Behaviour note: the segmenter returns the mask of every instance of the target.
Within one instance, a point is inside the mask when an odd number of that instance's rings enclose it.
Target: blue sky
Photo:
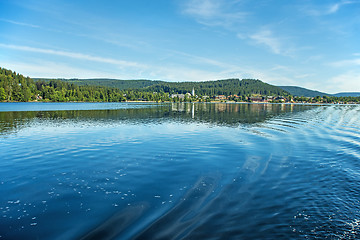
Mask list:
[[[300,0],[296,1],[262,0],[157,0],[150,1],[140,0],[106,0],[102,1],[88,0],[67,1],[51,0],[0,0],[0,66],[31,77],[76,78],[156,79],[170,81],[199,81],[232,78],[255,78],[274,85],[294,85],[331,93],[346,91],[360,91],[360,0]]]

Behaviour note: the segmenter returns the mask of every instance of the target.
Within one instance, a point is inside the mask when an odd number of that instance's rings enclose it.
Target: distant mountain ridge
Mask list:
[[[280,88],[288,92],[292,95],[302,97],[300,96],[307,97],[327,96],[344,97],[358,97],[360,96],[360,92],[342,92],[334,94],[330,94],[313,90],[308,89],[296,86],[277,86]]]
[[[301,97],[301,96],[305,97],[309,97],[326,96],[331,96],[333,95],[317,91],[304,88],[295,86],[277,86],[280,88],[288,92],[292,95]]]
[[[333,96],[340,97],[360,97],[360,92],[343,92],[339,93],[333,94]]]

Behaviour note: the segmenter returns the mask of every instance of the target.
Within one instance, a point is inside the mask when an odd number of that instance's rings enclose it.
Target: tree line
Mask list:
[[[29,77],[25,77],[20,74],[4,68],[0,68],[0,101],[12,101],[25,102],[38,100],[39,101],[65,102],[72,101],[99,102],[119,102],[128,100],[137,101],[135,100],[152,101],[167,101],[169,97],[168,94],[154,93],[145,92],[130,90],[122,90],[112,87],[85,85],[79,86],[79,85],[59,80],[49,80],[51,81],[39,80],[35,81]]]
[[[277,87],[261,82],[260,80],[246,79],[241,80],[237,79],[197,82],[172,82],[141,80],[114,80],[86,79],[82,80],[76,79],[31,79],[20,74],[4,68],[0,68],[0,101],[19,101],[24,102],[37,100],[59,102],[75,101],[104,102],[139,101],[195,101],[193,97],[186,96],[184,99],[174,98],[170,98],[170,94],[176,93],[183,94],[192,92],[192,88],[196,89],[196,94],[200,96],[207,96],[212,97],[216,95],[227,95],[250,96],[251,94],[272,95],[287,95],[287,92]],[[109,86],[101,86],[102,80],[104,85],[111,85]]]
[[[126,80],[104,79],[63,79],[63,81],[83,86],[104,86],[117,88],[121,90],[130,90],[145,92],[159,92],[172,94],[177,93],[182,94],[191,93],[193,88],[194,88],[197,95],[206,96],[224,95],[228,96],[233,95],[244,96],[253,94],[277,96],[287,96],[288,92],[280,88],[263,82],[259,80],[251,79],[229,79],[212,81],[190,82],[170,82],[146,80]],[[52,79],[45,79],[45,81],[49,81]]]
[[[311,98],[299,97],[293,97],[286,91],[278,87],[263,82],[259,80],[249,79],[232,79],[212,81],[196,82],[171,82],[144,80],[112,80],[104,81],[104,84],[110,84],[110,86],[100,86],[101,80],[87,79],[83,80],[75,79],[71,80],[47,79],[32,79],[10,70],[0,67],[0,101],[16,101],[20,102],[37,101],[65,102],[72,101],[95,102],[111,102],[134,101],[154,101],[158,102],[167,101],[181,101],[185,102],[198,101],[209,101],[219,95],[226,95],[228,100],[241,101],[248,101],[252,95],[265,96],[286,96],[287,99],[291,99],[295,102],[339,103],[360,103],[360,97],[343,97],[327,96]],[[175,97],[171,98],[173,93],[180,94],[185,94],[184,98]],[[196,96],[192,96],[185,93],[191,93],[194,87]],[[93,80],[96,84],[92,85]]]

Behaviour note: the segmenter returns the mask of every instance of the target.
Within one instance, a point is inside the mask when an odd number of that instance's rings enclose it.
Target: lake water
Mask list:
[[[0,239],[356,239],[360,238],[360,106],[349,105],[308,106],[304,105],[256,104],[197,104],[75,103],[0,103]]]

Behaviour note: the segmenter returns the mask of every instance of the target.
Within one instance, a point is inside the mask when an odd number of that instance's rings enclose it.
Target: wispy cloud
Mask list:
[[[253,45],[255,44],[264,46],[273,53],[276,54],[286,56],[290,56],[291,49],[287,48],[282,39],[277,36],[270,30],[269,26],[256,26],[256,23],[246,24],[250,17],[255,17],[249,12],[241,11],[245,8],[244,1],[234,0],[224,1],[226,0],[188,0],[184,6],[183,12],[192,17],[198,22],[207,26],[219,26],[234,33],[238,39],[243,40],[248,44]],[[254,26],[251,28],[246,26]]]
[[[89,34],[79,33],[77,32],[63,31],[59,29],[53,28],[47,28],[37,25],[5,19],[0,18],[0,21],[5,22],[12,24],[26,27],[35,28],[51,32],[70,35],[72,36],[85,38],[103,42],[107,43],[121,47],[128,48],[135,50],[139,50],[141,45],[142,46],[147,44],[143,41],[136,40],[130,38],[131,39],[124,40],[122,41],[118,39],[124,39],[124,36],[120,36],[117,34],[112,33],[105,37],[101,36],[100,38],[98,34],[92,34],[94,35]]]
[[[282,54],[281,46],[282,47],[280,40],[276,38],[272,32],[271,30],[265,29],[266,30],[262,30],[254,34],[249,36],[249,38],[255,41],[256,43],[264,45],[270,49],[273,53],[278,54]]]
[[[290,71],[289,68],[278,66],[273,69],[262,69],[250,66],[227,63],[199,56],[178,52],[176,54],[181,54],[187,58],[189,62],[194,61],[195,65],[202,63],[211,67],[200,68],[192,64],[188,66],[181,64],[147,65],[147,68],[136,68],[130,67],[112,69],[111,67],[96,69],[87,69],[70,65],[67,61],[62,63],[58,61],[44,60],[38,58],[34,59],[31,63],[27,62],[0,60],[0,66],[11,69],[31,77],[69,78],[106,78],[129,79],[158,79],[172,81],[202,81],[223,79],[230,78],[253,78],[260,79],[271,84],[280,85],[295,85],[292,79],[282,73]],[[49,54],[49,50],[41,49],[39,52],[37,48],[36,52]],[[74,53],[65,52],[66,56],[70,55],[72,58]],[[83,58],[84,54],[74,56]],[[0,44],[0,47],[4,47],[4,44]],[[51,55],[54,50],[50,50]],[[63,51],[59,56],[63,56]],[[29,49],[33,52],[34,48]],[[25,51],[29,50],[27,47]]]
[[[99,71],[86,68],[87,69],[74,66],[70,66],[68,63],[53,62],[46,60],[40,60],[36,59],[31,62],[11,61],[0,61],[0,66],[8,69],[15,70],[23,75],[35,78],[35,77],[48,78],[120,78],[124,75],[120,75],[107,71]]]
[[[71,58],[80,59],[82,60],[98,62],[112,64],[123,67],[144,67],[144,65],[134,62],[127,61],[110,58],[107,58],[89,55],[81,53],[65,51],[54,50],[50,49],[37,48],[26,46],[13,45],[9,44],[4,44],[0,43],[0,47],[10,49],[21,51],[33,52],[36,53],[47,54],[66,57]]]
[[[339,67],[344,67],[355,66],[359,65],[360,67],[360,58],[357,58],[353,59],[344,60],[333,62],[329,64],[330,66]]]
[[[215,26],[230,27],[236,23],[242,22],[244,20],[248,13],[240,11],[235,7],[240,1],[228,0],[230,1],[220,0],[188,0],[183,6],[183,13],[192,17],[196,19],[196,21],[204,25],[211,26]]]
[[[307,13],[311,15],[316,16],[329,15],[337,13],[343,6],[353,4],[360,3],[359,1],[339,1],[339,2],[321,7],[322,8],[316,7],[312,7],[306,10]]]
[[[217,60],[212,58],[200,56],[183,52],[179,51],[171,50],[167,50],[169,53],[177,55],[175,56],[178,57],[184,57],[186,62],[190,62],[199,65],[206,65],[206,66],[211,68],[216,67],[222,69],[227,69],[237,67],[237,66],[223,62]]]
[[[328,91],[332,93],[343,92],[356,92],[360,91],[360,72],[358,71],[351,70],[346,72],[339,75],[335,76],[329,80],[329,84],[326,84],[330,87],[332,87],[333,88]],[[335,88],[331,86],[336,86],[336,90]]]
[[[186,5],[186,9],[185,7],[184,13],[194,16],[202,18],[211,18],[215,17],[220,14],[221,10],[220,11],[221,5],[219,1],[207,0],[190,0]]]
[[[335,3],[337,4],[330,5],[326,11],[325,10],[325,14],[332,14],[337,12],[343,4],[344,3]]]
[[[0,18],[0,21],[10,23],[16,25],[29,27],[34,28],[40,28],[40,26],[32,24],[20,22],[15,21],[7,19],[4,19]]]

